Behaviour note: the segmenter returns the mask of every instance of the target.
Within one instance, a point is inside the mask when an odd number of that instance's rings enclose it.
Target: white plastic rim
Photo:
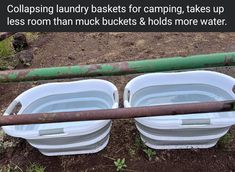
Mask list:
[[[73,93],[87,91],[101,91],[107,94],[112,97],[113,101],[111,109],[118,108],[119,98],[118,91],[115,85],[110,82],[104,80],[98,79],[90,79],[86,80],[76,81],[71,82],[51,83],[44,84],[30,89],[24,92],[14,99],[14,100],[8,107],[3,115],[5,116],[10,115],[12,111],[19,102],[22,106],[17,115],[20,115],[31,103],[40,98],[52,95],[60,94]],[[64,133],[59,135],[60,136],[68,137],[66,135],[85,135],[90,133],[95,130],[99,130],[110,122],[110,120],[98,120],[94,121],[89,121],[90,125],[86,125],[74,127],[69,127],[63,128]],[[3,130],[9,135],[15,137],[20,137],[25,139],[29,139],[36,138],[34,139],[43,138],[47,138],[58,137],[57,134],[51,135],[46,135],[40,136],[37,130],[25,131],[24,132],[16,130],[14,126],[2,126]]]

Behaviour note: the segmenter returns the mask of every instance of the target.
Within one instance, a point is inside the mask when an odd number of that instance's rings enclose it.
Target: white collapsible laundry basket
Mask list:
[[[159,105],[203,102],[229,100],[234,100],[235,98],[234,92],[232,91],[235,84],[235,79],[226,75],[209,71],[192,71],[190,72],[168,73],[157,73],[147,74],[134,78],[126,85],[124,93],[124,107],[131,107],[148,106]],[[222,112],[218,113],[209,113],[169,116],[135,118],[137,128],[140,133],[142,141],[148,146],[154,149],[178,149],[201,148],[208,148],[213,146],[216,144],[220,137],[227,133],[231,125],[235,123],[235,112]]]
[[[94,79],[80,81],[44,84],[28,90],[17,97],[9,106],[4,114],[5,115],[10,115],[18,103],[22,106],[17,115],[24,114],[42,113],[45,112],[49,113],[52,112],[68,112],[86,110],[105,109],[118,108],[118,92],[116,87],[111,83],[107,81]],[[98,120],[94,121],[69,122],[46,124],[23,125],[17,126],[4,126],[3,129],[8,135],[15,137],[20,137],[25,139],[33,146],[39,149],[39,151],[45,155],[51,156],[60,155],[95,153],[103,149],[108,143],[111,126],[111,120]]]

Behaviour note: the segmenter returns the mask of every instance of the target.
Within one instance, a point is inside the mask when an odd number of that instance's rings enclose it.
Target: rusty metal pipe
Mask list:
[[[0,41],[2,41],[16,33],[17,32],[4,32],[0,34]]]
[[[30,114],[14,115],[4,116],[0,117],[0,126],[14,125],[33,124],[51,123],[62,122],[82,121],[91,120],[117,119],[135,118],[139,117],[162,116],[169,115],[186,114],[199,113],[216,112],[229,111],[233,109],[234,105],[234,101],[223,101],[219,102],[215,102],[195,103],[182,104],[166,105],[151,106],[145,107],[141,107],[123,108],[117,109],[95,110],[84,111],[74,112],[70,112],[48,113]]]
[[[178,70],[193,69],[214,67],[225,66],[235,66],[235,52],[229,52],[227,53],[220,53],[201,55],[196,55],[184,57],[173,57],[169,58],[153,59],[134,61],[129,61],[113,63],[100,64],[84,65],[68,66],[62,67],[42,68],[30,69],[16,70],[0,71],[0,82],[12,82],[25,81],[42,80],[72,78],[78,77],[105,76],[119,75],[132,74],[143,73],[156,72]]]

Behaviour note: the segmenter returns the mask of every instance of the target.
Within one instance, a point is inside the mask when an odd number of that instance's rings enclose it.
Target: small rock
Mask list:
[[[135,45],[135,43],[130,41],[126,41],[128,42],[124,42],[122,43],[123,47],[131,47],[131,46]],[[142,43],[141,41],[140,44]]]
[[[6,109],[7,108],[2,108],[1,111],[1,113],[4,113]]]
[[[34,47],[33,50],[35,52],[39,50],[39,48],[38,47]]]
[[[20,33],[16,33],[13,37],[13,39],[12,44],[16,52],[17,50],[17,52],[21,51],[27,47],[28,45],[26,38],[26,36],[24,34]]]
[[[154,38],[158,40],[162,39],[163,37],[163,35],[155,35]]]
[[[26,151],[24,154],[24,157],[28,157],[29,154],[30,153]]]
[[[143,39],[139,39],[141,40],[136,41],[136,46],[140,47],[144,47],[146,45],[146,41]],[[132,45],[132,44],[131,43],[131,45]]]
[[[7,68],[8,70],[12,70],[16,68],[12,66],[8,66]]]
[[[190,149],[194,152],[199,152],[201,150],[194,148],[196,149]]]
[[[200,47],[196,44],[195,43],[194,48],[198,48]]]
[[[121,38],[125,36],[126,34],[126,33],[112,32],[108,34],[110,34],[110,35],[115,37],[116,38]]]
[[[163,156],[161,156],[161,159],[164,161],[166,161],[166,158]]]
[[[14,142],[6,141],[2,143],[4,144],[3,145],[4,149],[15,147],[15,146]]]
[[[161,160],[157,155],[155,158],[155,161],[160,162]]]
[[[68,59],[73,60],[75,60],[75,56],[74,58],[71,54],[70,56],[69,54]]]
[[[30,66],[33,59],[33,53],[32,52],[28,50],[24,50],[24,51],[19,52],[21,53],[16,54],[17,57],[23,65],[28,66]]]

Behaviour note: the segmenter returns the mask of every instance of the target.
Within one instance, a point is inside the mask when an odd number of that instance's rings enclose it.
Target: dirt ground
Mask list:
[[[103,63],[120,61],[170,57],[181,55],[181,56],[221,52],[235,51],[235,33],[82,33],[42,33],[37,40],[30,45],[30,50],[33,51],[34,57],[31,68],[40,67],[65,66],[67,65],[86,64]],[[125,158],[127,166],[126,171],[181,171],[235,171],[235,140],[224,147],[218,146],[209,149],[193,150],[157,150],[155,158],[150,162],[144,153],[137,143],[138,133],[133,120],[115,120],[112,127],[111,136],[108,146],[99,153],[88,155],[60,156],[56,157],[48,157],[43,155],[36,149],[31,146],[23,139],[14,139],[8,136],[4,138],[6,140],[15,141],[17,145],[13,148],[8,148],[4,153],[0,154],[0,166],[12,163],[17,165],[24,170],[30,163],[37,163],[45,167],[47,172],[62,171],[116,171],[115,167],[112,159]],[[36,82],[14,83],[0,84],[0,107],[2,114],[8,105],[17,95],[30,88],[43,83],[52,81],[40,81]],[[137,75],[129,75],[127,76],[99,77],[113,82],[118,88],[121,96],[125,86],[128,81]],[[235,68],[230,67],[218,68],[209,69],[235,76]],[[229,133],[235,135],[234,127]],[[119,107],[123,106],[121,98]],[[134,149],[134,154],[129,152]]]

